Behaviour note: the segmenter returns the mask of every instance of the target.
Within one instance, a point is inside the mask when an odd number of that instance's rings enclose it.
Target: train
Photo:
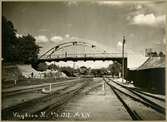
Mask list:
[[[141,66],[135,69],[131,70],[128,69],[127,71],[126,78],[127,81],[133,81],[134,86],[143,90],[146,91],[158,94],[160,94],[164,95],[165,93],[165,57],[149,57]]]

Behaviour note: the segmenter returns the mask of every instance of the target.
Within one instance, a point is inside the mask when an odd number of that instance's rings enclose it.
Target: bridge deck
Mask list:
[[[106,60],[110,61],[109,60],[115,61],[113,60],[118,61],[122,61],[123,58],[121,57],[64,57],[62,58],[56,58],[42,59],[38,59],[39,62],[43,62],[48,61],[46,62],[57,61],[55,62],[64,61],[99,61],[97,60],[108,61]],[[124,57],[125,60],[127,60],[127,57]]]

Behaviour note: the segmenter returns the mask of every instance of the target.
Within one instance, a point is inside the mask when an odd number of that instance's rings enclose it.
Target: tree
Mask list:
[[[17,39],[16,35],[16,31],[17,32],[12,22],[7,20],[3,15],[2,20],[2,56],[4,60],[4,62],[21,63],[29,62],[35,60],[37,58],[39,51],[40,47],[35,43],[35,38],[32,36],[28,34],[27,36],[18,37]]]
[[[81,66],[80,69],[80,74],[85,75],[89,74],[88,73],[88,71],[87,67],[83,66]]]
[[[109,72],[110,71],[112,76],[116,76],[114,75],[118,76],[121,71],[121,64],[119,64],[119,63],[115,61],[115,63],[114,61],[112,65],[111,63],[108,67]]]
[[[12,56],[13,49],[15,44],[17,43],[15,43],[16,37],[16,29],[15,29],[13,24],[12,22],[7,20],[3,15],[2,18],[2,56],[4,60],[5,61],[9,62],[11,61],[13,57]]]
[[[91,74],[95,76],[99,75],[98,74],[98,69],[91,69]]]
[[[48,69],[53,70],[58,70],[59,68],[60,67],[54,64],[50,64],[48,67]]]
[[[60,71],[64,73],[68,76],[75,76],[74,73],[74,69],[70,67],[67,67],[63,66],[65,67],[60,67]]]
[[[105,68],[101,68],[99,69],[91,69],[91,74],[95,76],[100,76],[100,77],[107,74],[107,69]]]
[[[101,68],[100,70],[102,75],[107,75],[108,73],[106,68]]]
[[[46,71],[48,67],[46,63],[45,62],[43,63],[39,63],[38,66],[38,70],[41,71]]]
[[[161,57],[165,57],[165,54],[161,51],[160,53],[159,51],[159,56]]]
[[[15,56],[16,54],[17,56],[15,60],[18,62],[30,62],[36,59],[38,55],[39,51],[39,47],[40,48],[37,44],[36,46],[35,39],[35,38],[28,34],[27,36],[20,37],[18,38],[18,42],[17,46],[16,46],[18,50],[15,52]],[[18,56],[19,54],[19,58]]]

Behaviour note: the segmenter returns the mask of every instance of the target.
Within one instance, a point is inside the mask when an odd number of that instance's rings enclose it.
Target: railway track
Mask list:
[[[139,89],[135,88],[129,88],[133,90],[133,91],[137,91],[137,92],[150,97],[158,100],[161,101],[165,102],[165,98],[154,96],[156,95],[153,95],[146,93],[143,91]]]
[[[49,86],[51,84],[49,83],[45,83],[43,84],[37,85],[33,85],[29,86],[16,89],[8,90],[9,89],[2,90],[2,97],[7,97],[16,95],[21,94],[22,94],[32,91],[30,92],[35,91],[41,90],[41,89]],[[77,80],[69,80],[62,82],[64,81],[61,82],[51,83],[53,87],[67,85],[71,83],[72,82],[78,82],[78,78]]]
[[[165,106],[165,99],[164,99],[160,97],[154,96],[147,93],[143,92],[140,90],[128,87],[121,84],[111,79],[109,80],[120,86],[126,89],[134,94],[139,97],[151,104],[152,104],[160,108]],[[165,109],[164,110],[165,112]]]
[[[127,112],[133,120],[150,120],[150,117],[146,117],[148,116],[152,116],[153,118],[152,120],[165,120],[165,99],[134,89],[123,85],[110,78],[105,77],[99,82],[93,83],[88,80],[83,81],[83,80],[76,82],[74,81],[68,84],[63,87],[59,87],[59,89],[53,90],[51,93],[47,94],[43,94],[43,96],[30,100],[21,103],[4,109],[2,111],[2,120],[57,120],[59,119],[54,113],[60,109],[61,110],[63,104],[68,103],[68,101],[72,98],[76,99],[73,97],[75,96],[80,96],[91,93],[92,90],[92,93],[95,89],[99,88],[103,90],[103,88],[104,80],[107,85],[107,91],[109,92],[113,91],[112,94],[116,96],[120,102],[120,107],[125,108]],[[25,114],[23,114],[24,118],[20,116],[21,117],[14,117],[14,113],[15,114],[19,115],[21,113],[28,113],[29,115],[27,118]],[[89,84],[92,83],[92,85]],[[33,117],[30,116],[33,115]]]
[[[45,117],[37,118],[33,118],[33,120],[55,120],[59,119],[59,116],[56,117],[57,109],[58,111],[60,107],[61,109],[61,106],[67,102],[69,101],[67,100],[69,100],[76,95],[80,94],[78,95],[82,96],[84,94],[87,94],[97,88],[101,87],[102,84],[96,84],[94,85],[88,84],[92,86],[90,88],[90,86],[87,88],[81,89],[83,88],[79,88],[74,91],[70,93],[72,95],[65,96],[67,95],[63,96],[64,101],[65,100],[64,102],[60,101],[58,105],[58,103],[51,104],[53,105],[48,106],[45,108],[41,110],[34,113],[34,114],[38,114],[38,115],[44,111],[45,113]],[[83,94],[82,93],[83,90]]]
[[[112,79],[108,78],[103,78],[103,79],[112,90],[117,97],[121,102],[133,120],[140,120],[144,119],[144,121],[147,117],[140,115],[141,113],[139,109],[137,111],[131,104],[131,103],[135,103],[137,106],[137,104],[144,108],[148,111],[152,113],[152,116],[157,116],[162,119],[165,118],[165,100],[161,98],[146,94],[141,91],[137,90],[132,90],[134,89],[125,86],[117,82]]]
[[[82,81],[78,82],[73,82],[62,89],[60,89],[40,97],[24,102],[4,109],[2,109],[2,119],[5,120],[21,120],[24,118],[20,118],[14,117],[15,112],[16,113],[30,113],[32,115],[38,115],[35,113],[39,113],[39,111],[41,111],[47,108],[50,108],[50,106],[54,105],[58,106],[62,104],[66,101],[72,96],[76,94],[80,91],[79,90],[85,87],[88,83],[88,81]],[[31,117],[28,118],[31,119]]]

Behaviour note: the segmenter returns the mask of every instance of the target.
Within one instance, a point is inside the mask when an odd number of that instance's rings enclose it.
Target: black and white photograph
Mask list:
[[[166,120],[166,102],[165,97],[166,93],[165,80],[166,34],[165,26],[166,24],[166,8],[167,4],[165,0],[139,0],[135,1],[93,0],[58,0],[54,1],[1,1],[2,12],[1,19],[1,47],[2,51],[1,66],[1,120],[6,121],[87,121],[112,121],[119,120],[124,121],[143,120],[156,121],[161,120]]]

